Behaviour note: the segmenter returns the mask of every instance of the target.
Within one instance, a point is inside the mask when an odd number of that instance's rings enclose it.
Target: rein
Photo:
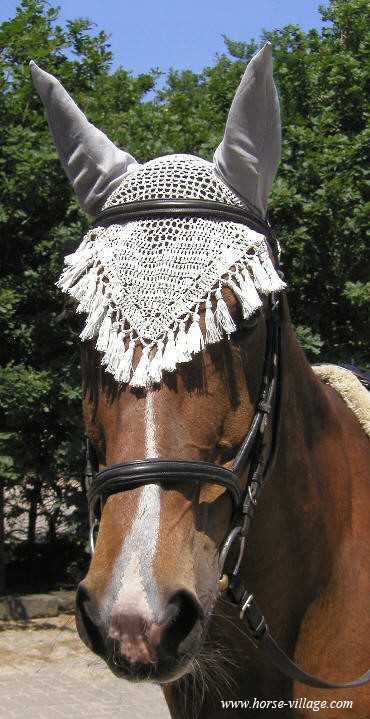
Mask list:
[[[282,673],[294,680],[318,688],[345,688],[360,686],[370,681],[370,670],[353,681],[342,683],[333,683],[319,679],[299,668],[277,644],[270,633],[267,623],[254,598],[240,578],[240,569],[246,548],[248,534],[258,500],[274,464],[278,442],[281,389],[281,330],[280,301],[273,292],[270,301],[270,310],[267,322],[267,342],[260,397],[251,425],[231,467],[227,468],[202,461],[152,458],[111,465],[95,474],[93,449],[87,437],[85,481],[89,511],[91,552],[94,552],[94,532],[98,524],[103,502],[111,495],[149,484],[159,484],[168,487],[187,482],[212,483],[225,487],[233,502],[232,526],[219,553],[220,578],[217,586],[239,610],[239,618],[245,621],[247,635],[264,659],[275,665]],[[149,219],[160,216],[205,216],[215,220],[239,222],[268,237],[277,267],[279,260],[278,244],[269,223],[251,214],[243,208],[216,202],[197,200],[148,200],[106,208],[96,217],[93,227],[100,226],[116,222],[120,223],[136,219]],[[224,572],[229,552],[237,541],[239,545],[237,560],[231,572]],[[267,427],[271,427],[271,440],[267,442]],[[248,466],[248,478],[245,484],[242,478]]]

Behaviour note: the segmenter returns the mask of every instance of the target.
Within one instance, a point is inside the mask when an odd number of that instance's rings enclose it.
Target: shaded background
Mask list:
[[[164,153],[187,152],[210,159],[222,136],[226,116],[245,65],[267,38],[273,45],[275,77],[281,99],[283,128],[282,160],[270,200],[270,216],[280,240],[293,320],[299,338],[311,360],[369,365],[368,311],[370,295],[366,192],[369,134],[366,90],[369,72],[369,9],[367,0],[332,0],[319,14],[314,3],[262,2],[252,10],[246,2],[184,4],[177,2],[154,4],[147,2],[125,5],[114,2],[62,2],[61,10],[46,0],[23,0],[18,4],[2,0],[0,32],[0,586],[0,593],[42,591],[75,585],[87,565],[87,531],[83,473],[84,457],[81,411],[79,319],[55,286],[65,255],[77,248],[88,222],[78,206],[56,156],[39,99],[30,82],[28,64],[30,57],[61,80],[93,123],[142,162]],[[78,17],[87,13],[92,21]]]

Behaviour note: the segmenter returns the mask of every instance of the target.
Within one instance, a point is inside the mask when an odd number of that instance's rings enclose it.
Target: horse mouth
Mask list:
[[[143,682],[147,681],[158,684],[170,684],[193,672],[194,660],[201,648],[207,627],[205,622],[199,622],[192,633],[188,634],[188,640],[176,647],[170,642],[157,648],[159,654],[150,662],[130,661],[119,649],[119,642],[108,639],[104,658],[108,666],[115,676],[134,682]]]
[[[116,677],[124,679],[134,683],[152,682],[159,685],[172,683],[180,679],[192,671],[192,663],[189,657],[177,659],[160,659],[156,662],[149,664],[145,664],[138,662],[131,663],[124,657],[115,655],[114,651],[104,658],[108,667]]]

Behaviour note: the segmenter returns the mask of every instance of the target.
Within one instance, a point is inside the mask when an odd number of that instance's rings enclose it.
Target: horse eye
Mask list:
[[[260,316],[258,312],[251,317],[242,321],[240,324],[240,329],[250,331],[254,329],[257,326]]]
[[[247,319],[240,319],[237,324],[238,328],[236,332],[231,335],[231,339],[235,339],[237,341],[243,338],[246,334],[252,333],[257,326],[260,318],[260,313],[258,313]]]
[[[252,334],[258,324],[260,317],[260,313],[256,313],[251,317],[247,319],[242,319],[242,318],[237,321],[237,330],[231,334],[230,338],[232,343],[239,344],[244,339]]]

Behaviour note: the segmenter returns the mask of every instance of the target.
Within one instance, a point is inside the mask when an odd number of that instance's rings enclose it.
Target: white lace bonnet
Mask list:
[[[161,382],[163,371],[173,372],[180,363],[187,362],[207,345],[217,342],[237,329],[224,300],[222,290],[224,286],[231,288],[240,304],[243,317],[248,318],[262,306],[261,295],[281,291],[285,286],[273,266],[265,237],[246,225],[234,221],[196,216],[164,217],[138,219],[94,227],[85,236],[77,251],[65,258],[65,268],[57,285],[77,301],[77,312],[86,313],[86,322],[80,336],[82,340],[95,338],[102,364],[117,381],[141,388]],[[280,124],[278,99],[272,76],[271,46],[267,44],[250,62],[233,101],[222,142],[216,151],[213,163],[191,155],[177,154],[157,158],[144,164],[138,164],[131,155],[116,148],[104,134],[91,125],[62,86],[55,78],[31,63],[33,80],[47,110],[48,121],[61,161],[83,207],[93,217],[110,207],[145,200],[208,200],[247,210],[264,219],[267,199],[280,156]],[[201,330],[199,323],[199,308],[205,308],[205,331]],[[138,344],[142,348],[138,359],[133,367],[134,350]]]

